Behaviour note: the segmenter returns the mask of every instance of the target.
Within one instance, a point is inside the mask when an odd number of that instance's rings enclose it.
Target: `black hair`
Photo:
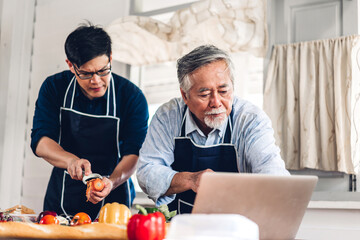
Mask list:
[[[85,63],[99,56],[105,55],[110,58],[111,51],[111,40],[110,36],[106,33],[104,29],[98,26],[94,26],[91,22],[87,21],[87,23],[82,24],[72,32],[68,36],[65,42],[65,52],[68,60],[72,63],[79,67]]]

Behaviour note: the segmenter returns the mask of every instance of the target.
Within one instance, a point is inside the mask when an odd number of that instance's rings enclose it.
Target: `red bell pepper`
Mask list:
[[[130,219],[127,226],[127,234],[129,240],[163,240],[165,237],[165,216],[161,212],[157,212],[148,214],[147,213],[144,207],[136,206],[140,211],[141,213],[133,215]]]

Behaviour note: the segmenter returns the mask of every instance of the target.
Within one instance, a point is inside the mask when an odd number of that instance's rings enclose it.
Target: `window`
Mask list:
[[[133,0],[132,2],[131,0],[130,14],[133,15],[138,15],[155,17],[161,13],[168,13],[170,14],[176,10],[184,8],[197,1],[199,0],[179,0],[175,1],[161,0],[154,0],[150,1],[146,0]]]

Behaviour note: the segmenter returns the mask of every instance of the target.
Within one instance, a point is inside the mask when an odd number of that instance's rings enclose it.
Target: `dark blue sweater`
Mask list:
[[[121,156],[132,154],[138,155],[146,134],[148,125],[148,108],[146,100],[141,90],[135,85],[128,80],[122,77],[112,73],[113,77],[116,96],[116,115],[120,118],[119,139],[119,143]],[[64,71],[51,76],[45,80],[40,89],[38,98],[36,102],[31,137],[31,147],[34,153],[36,149],[38,142],[43,136],[47,136],[57,142],[59,141],[60,125],[59,119],[60,109],[62,106],[66,90],[70,82],[74,75],[69,71]],[[90,100],[80,91],[78,83],[74,99],[74,104],[73,109],[89,114],[100,115],[105,115],[106,111],[107,101],[106,97],[107,93],[102,97]]]

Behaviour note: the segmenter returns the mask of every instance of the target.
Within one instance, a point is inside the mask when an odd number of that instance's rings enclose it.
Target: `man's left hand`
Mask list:
[[[113,182],[109,179],[105,177],[103,177],[102,181],[104,182],[105,186],[102,191],[95,191],[94,188],[91,192],[90,190],[90,195],[88,201],[89,201],[94,204],[96,204],[101,201],[110,194],[110,193],[113,189]]]

